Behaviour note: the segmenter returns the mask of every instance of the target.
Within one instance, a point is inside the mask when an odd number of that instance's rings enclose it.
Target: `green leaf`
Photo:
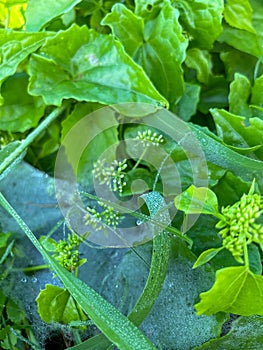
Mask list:
[[[217,339],[213,339],[209,341],[198,347],[194,348],[194,350],[228,350],[245,349],[262,350],[263,336],[262,332],[263,324],[263,317],[255,315],[256,316],[244,317],[239,317],[232,323],[230,332],[224,336]]]
[[[201,187],[196,187],[192,184],[187,190],[175,197],[174,202],[177,209],[181,210],[188,214],[194,214],[198,213],[207,214],[211,214],[217,216],[218,214],[218,205],[217,198],[213,191],[207,188]]]
[[[249,100],[251,92],[251,87],[249,79],[245,76],[241,74],[237,73],[235,73],[234,77],[234,81],[232,81],[230,85],[229,102],[229,111],[230,113],[242,116],[249,117],[251,116],[251,111],[249,107]]]
[[[231,82],[235,77],[235,73],[239,73],[247,77],[250,81],[254,81],[254,74],[255,66],[257,62],[257,58],[248,54],[234,49],[235,48],[228,47],[228,51],[221,51],[220,54],[220,58],[224,63],[225,70],[226,72],[226,76],[227,80]]]
[[[3,29],[0,29],[0,58],[1,56],[0,65],[0,83],[2,83],[4,79],[12,75],[16,72],[18,65],[27,57],[33,52],[37,50],[45,41],[49,37],[54,34],[49,32],[37,33],[31,33],[11,31],[7,31]]]
[[[189,121],[194,114],[196,113],[198,104],[199,102],[201,87],[197,84],[189,83],[185,82],[184,87],[185,85],[185,89],[184,94],[181,98],[179,102],[175,105],[174,109],[174,113],[176,114],[185,121]]]
[[[80,183],[90,186],[93,180],[93,176],[92,171],[95,163],[100,157],[103,152],[108,151],[105,155],[105,159],[110,162],[116,159],[116,149],[118,142],[118,124],[114,115],[114,111],[112,109],[112,113],[107,112],[107,118],[103,118],[104,109],[102,109],[97,111],[96,117],[91,115],[87,118],[85,118],[91,111],[97,108],[97,104],[91,105],[86,103],[82,104],[78,103],[75,107],[73,111],[62,123],[62,144],[65,148],[66,155],[68,160],[78,177]],[[76,133],[78,136],[81,132],[82,137],[76,143]]]
[[[99,102],[105,104],[112,104],[128,102],[142,102],[151,103],[157,105],[167,105],[167,103],[154,87],[140,66],[137,65],[125,52],[121,44],[111,36],[99,34],[92,30],[87,29],[87,27],[79,27],[74,25],[66,31],[60,32],[53,38],[47,41],[38,54],[32,55],[29,66],[30,81],[29,88],[30,94],[43,97],[44,101],[49,105],[61,105],[63,99],[74,98],[81,101]],[[73,44],[68,46],[69,41]]]
[[[46,251],[47,250],[49,252],[54,252],[56,251],[57,243],[55,240],[50,237],[42,236],[39,239],[40,243],[42,244]]]
[[[253,11],[251,6],[249,0],[227,0],[224,10],[224,17],[230,26],[240,29],[242,29],[250,32],[255,33],[255,29],[253,28],[252,21],[252,11]]]
[[[144,350],[156,350],[152,343],[143,335],[139,329],[135,327],[132,323],[115,308],[91,288],[57,263],[44,249],[33,233],[21,218],[6,200],[0,192],[0,203],[5,209],[16,221],[33,244],[43,257],[50,265],[54,272],[62,281],[65,287],[80,306],[88,315],[97,327],[102,330],[107,337],[121,350],[135,350],[139,349]]]
[[[157,299],[162,288],[168,269],[170,257],[171,240],[165,232],[163,232],[154,236],[153,242],[152,257],[150,270],[145,287],[139,299],[136,303],[128,317],[134,324],[139,326],[148,315]],[[163,197],[157,192],[151,192],[138,198],[139,202],[143,203],[147,206],[150,216],[157,220],[166,224],[170,221],[170,215]]]
[[[221,248],[213,248],[206,250],[202,253],[200,255],[193,266],[193,268],[196,268],[208,262],[216,256],[224,247],[219,247]]]
[[[0,248],[3,248],[7,246],[7,242],[9,238],[11,235],[11,233],[10,232],[6,233],[2,233],[1,231],[0,236]]]
[[[224,42],[233,47],[241,51],[257,57],[258,58],[260,58],[262,54],[262,47],[261,47],[258,35],[256,33],[252,33],[244,30],[233,28],[227,25],[224,25],[224,29],[222,33],[218,39],[219,42]]]
[[[94,336],[88,339],[80,344],[76,345],[72,347],[68,348],[68,350],[106,350],[104,349],[108,350],[111,345],[109,344],[111,344],[107,338],[101,333],[99,334]]]
[[[135,55],[140,46],[144,44],[144,21],[142,17],[137,16],[123,4],[117,3],[112,8],[111,12],[104,17],[102,21],[102,25],[107,25],[111,28],[112,32],[122,43],[127,53],[131,56]]]
[[[197,48],[192,48],[187,51],[187,57],[185,63],[188,67],[196,70],[197,78],[199,82],[206,84],[208,84],[209,77],[212,73],[212,65],[211,56],[209,52],[204,50],[201,50]]]
[[[201,0],[197,1],[193,0],[174,0],[173,5],[179,9],[180,13],[180,21],[188,32],[192,38],[192,44],[202,49],[210,49],[222,30],[221,22],[222,20],[222,15],[224,4],[222,0],[218,0],[211,2],[211,0]]]
[[[228,106],[228,93],[229,89],[228,85],[224,76],[211,75],[208,84],[202,90],[200,96],[200,101],[198,107],[198,109],[201,113],[206,114],[208,113],[210,108],[214,108],[216,107],[220,108],[224,108]]]
[[[222,311],[224,312],[228,312],[244,316],[249,316],[254,314],[263,315],[263,277],[252,273],[247,267],[242,266],[240,267],[232,267],[221,269],[216,272],[216,281],[212,288],[208,291],[200,294],[201,301],[195,305],[198,315],[204,314],[209,315]]]
[[[211,109],[211,113],[215,122],[218,134],[224,141],[226,143],[236,147],[241,147],[245,148],[249,147],[258,146],[258,145],[263,146],[263,122],[260,118],[249,118],[249,124],[251,125],[246,126],[245,123],[246,118],[235,115],[224,110],[215,109]],[[262,147],[254,152],[259,159],[263,160],[263,147]]]
[[[59,287],[53,285],[47,284],[44,290],[41,290],[36,300],[37,301],[38,309],[39,314],[43,321],[47,323],[57,322],[60,323],[67,324],[73,321],[82,321],[86,319],[86,317],[79,307],[76,304],[74,300],[68,291]]]
[[[253,9],[253,15],[252,13],[253,21],[253,26],[256,30],[262,47],[263,41],[263,11],[262,4],[261,0],[250,0],[250,3]]]
[[[252,272],[258,275],[262,275],[262,263],[261,258],[260,249],[257,245],[252,243],[248,245],[249,264],[250,268]]]
[[[251,185],[251,182],[242,180],[239,176],[234,175],[231,171],[227,171],[223,177],[219,181],[215,187],[213,187],[213,191],[216,193],[219,203],[220,206],[222,206],[226,207],[227,205],[231,205],[238,201],[244,193],[248,193],[249,190]]]
[[[141,65],[159,91],[172,103],[180,97],[183,93],[184,88],[183,83],[183,73],[181,65],[185,58],[185,53],[188,42],[182,33],[182,29],[178,21],[179,12],[171,6],[170,1],[165,0],[161,8],[157,7],[158,11],[149,21],[138,16],[121,4],[115,4],[112,10],[103,20],[102,24],[110,26],[114,34],[123,44],[126,50],[134,59],[137,63]]]
[[[253,87],[252,88],[251,104],[257,105],[261,107],[263,107],[263,96],[262,92],[263,86],[263,75],[262,75],[256,79]]]
[[[29,0],[27,8],[25,12],[26,22],[26,30],[36,32],[45,26],[49,21],[70,11],[74,6],[78,4],[82,0],[56,0],[55,2],[51,0],[40,0],[36,1],[32,0]]]
[[[45,106],[41,97],[33,97],[27,93],[28,77],[25,73],[17,73],[5,81],[2,86],[2,95],[4,99],[4,104],[0,108],[0,129],[11,132],[23,132],[37,125],[39,120],[44,115]]]
[[[13,322],[16,323],[20,323],[24,318],[25,320],[26,315],[25,311],[20,308],[13,300],[9,299],[8,300],[6,306],[6,310],[8,319]]]

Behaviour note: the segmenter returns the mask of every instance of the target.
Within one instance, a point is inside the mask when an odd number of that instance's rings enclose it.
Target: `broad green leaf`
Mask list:
[[[198,315],[204,314],[209,315],[219,312],[228,312],[244,316],[248,316],[256,314],[259,315],[263,315],[263,276],[255,275],[245,266],[239,267],[230,267],[219,270],[216,273],[216,281],[212,288],[208,292],[201,293],[200,298],[201,299],[199,303],[195,305]]]
[[[25,22],[24,12],[27,6],[27,0],[12,1],[8,0],[2,0],[0,4],[0,24],[6,28],[18,29],[23,27],[23,26]]]
[[[56,322],[66,324],[70,323],[72,321],[82,321],[86,319],[86,317],[80,308],[76,303],[68,291],[59,287],[53,285],[47,284],[44,290],[41,290],[36,300],[38,307],[38,312],[42,320],[47,323],[51,323]]]
[[[216,193],[219,203],[220,206],[224,206],[231,205],[238,201],[244,193],[248,193],[249,190],[251,185],[251,182],[242,180],[238,175],[234,175],[231,171],[227,171],[223,177],[219,181],[215,187],[213,187],[213,191]]]
[[[187,51],[187,57],[185,63],[188,67],[196,70],[197,78],[199,82],[206,84],[208,84],[209,77],[212,73],[212,65],[211,56],[209,52],[204,50],[201,50],[197,48],[192,48]]]
[[[196,268],[208,262],[216,256],[224,247],[219,247],[221,248],[213,248],[206,250],[202,253],[200,255],[193,266],[193,268]]]
[[[199,111],[204,114],[208,114],[210,108],[223,108],[228,107],[228,99],[229,87],[224,76],[211,75],[208,84],[201,90],[200,99],[199,103],[198,108]]]
[[[152,177],[153,173],[149,170],[144,168],[135,168],[137,169],[126,172],[125,176],[126,186],[124,187],[122,195],[124,196],[137,195],[135,194],[140,195],[147,192],[149,190],[153,188],[154,180]]]
[[[15,323],[19,323],[24,319],[26,318],[26,314],[25,311],[20,308],[12,299],[8,299],[7,303],[6,304],[6,308],[7,316],[9,320]]]
[[[257,58],[246,53],[236,50],[233,48],[228,47],[228,51],[221,51],[219,55],[220,55],[220,58],[224,63],[226,73],[226,77],[229,82],[230,82],[235,79],[235,73],[239,73],[247,77],[250,81],[254,81],[254,74],[255,66],[257,62]]]
[[[94,164],[101,156],[104,151],[108,151],[104,156],[107,162],[110,162],[116,159],[116,149],[118,142],[118,124],[113,113],[107,113],[107,118],[103,118],[104,109],[98,110],[94,116],[90,115],[88,119],[84,117],[90,114],[93,108],[95,109],[99,106],[95,104],[91,105],[87,103],[83,104],[78,103],[75,107],[73,111],[62,123],[62,143],[65,148],[65,152],[68,160],[78,177],[78,179],[84,186],[92,186],[93,175],[92,172]],[[81,133],[81,138],[78,137]]]
[[[53,19],[70,11],[74,6],[78,4],[82,0],[56,0],[55,2],[51,0],[37,0],[39,1],[32,0],[28,0],[28,4],[27,8],[25,12],[26,22],[26,30],[36,32],[43,28],[47,23]]]
[[[216,126],[218,135],[223,139],[225,143],[232,145],[236,147],[251,147],[259,145],[263,146],[263,122],[260,118],[250,118],[248,127],[245,124],[245,117],[241,117],[228,112],[224,110],[215,109],[211,109],[211,113],[214,119]],[[263,160],[263,147],[255,151],[255,156],[256,154],[259,159]]]
[[[259,107],[263,107],[263,95],[262,91],[263,89],[263,75],[262,75],[256,79],[252,88],[251,104],[261,106]]]
[[[0,83],[2,83],[4,79],[12,75],[16,72],[18,65],[33,52],[37,50],[45,41],[47,37],[49,37],[54,34],[49,32],[37,33],[29,33],[23,32],[7,31],[3,29],[0,29]]]
[[[251,116],[251,111],[249,107],[249,99],[251,92],[251,87],[249,79],[245,76],[241,74],[237,73],[235,73],[234,77],[234,81],[232,81],[230,85],[229,102],[229,111],[230,113],[242,116],[249,117]]]
[[[167,103],[154,87],[149,79],[145,74],[142,68],[135,63],[125,52],[120,42],[114,40],[113,36],[99,34],[94,31],[85,27],[80,27],[74,25],[66,31],[59,32],[55,37],[47,41],[38,54],[32,55],[29,66],[30,81],[29,88],[30,95],[42,96],[47,105],[61,105],[63,99],[73,98],[80,101],[99,102],[105,104],[112,104],[130,102],[142,102],[151,103],[157,105],[167,105]],[[70,41],[72,45],[67,45]]]
[[[121,350],[156,350],[152,343],[142,334],[140,330],[136,327],[114,307],[91,288],[57,263],[45,250],[43,247],[26,224],[10,205],[0,192],[0,203],[5,209],[16,221],[28,238],[43,257],[50,265],[55,274],[59,277],[70,294],[80,306],[88,315],[97,327],[102,330],[107,337]]]
[[[255,244],[253,243],[248,245],[248,249],[249,261],[250,270],[254,273],[258,275],[262,275],[262,262],[260,250],[262,250]]]
[[[144,45],[144,21],[142,17],[137,16],[123,4],[117,3],[112,8],[111,12],[109,13],[103,18],[102,23],[103,25],[107,25],[111,28],[113,33],[122,43],[126,51],[130,56],[134,57],[139,49],[141,45]]]
[[[263,12],[262,1],[260,0],[250,0],[250,3],[253,9],[253,15],[252,13],[253,22],[252,20],[253,26],[256,29],[261,45],[263,44]]]
[[[137,63],[141,65],[159,91],[172,103],[180,97],[183,93],[183,73],[181,65],[185,58],[185,53],[188,42],[182,33],[182,29],[178,21],[179,12],[171,6],[170,1],[166,0],[153,18],[148,21],[136,15],[121,4],[115,4],[112,10],[103,20],[102,23],[111,27],[113,33],[123,44],[126,50],[134,59]]]
[[[218,39],[219,42],[224,42],[240,51],[244,52],[257,57],[258,58],[260,58],[262,54],[262,47],[261,47],[258,35],[256,33],[252,33],[244,30],[233,28],[227,25],[224,25],[224,29],[222,33]]]
[[[209,0],[173,0],[173,5],[180,10],[180,21],[189,34],[192,40],[193,45],[198,47],[202,49],[210,49],[222,30],[222,24],[221,26],[223,7],[224,9],[224,4],[223,0],[217,0],[213,1]]]
[[[4,104],[0,108],[0,129],[10,132],[23,132],[27,130],[36,126],[43,115],[44,114],[45,106],[41,97],[36,97],[32,96],[27,93],[28,77],[25,73],[18,73],[8,78],[3,84],[2,87],[2,95],[4,99]]]
[[[184,120],[185,121],[189,121],[194,114],[196,113],[199,101],[201,88],[200,85],[192,83],[185,82],[184,86],[185,86],[184,94],[183,95],[179,101],[175,106],[174,109],[174,113]]]
[[[252,21],[252,11],[253,11],[251,6],[249,0],[227,0],[224,10],[224,17],[228,24],[236,28],[245,30],[250,32],[255,33],[255,29],[253,28]]]
[[[218,214],[218,205],[217,198],[213,191],[207,188],[201,187],[196,187],[192,184],[187,190],[183,192],[179,195],[175,197],[174,202],[177,209],[181,210],[188,214],[194,214],[198,213],[207,214],[211,214],[217,216]]]
[[[231,330],[225,336],[215,339],[209,341],[198,347],[194,348],[194,350],[226,350],[247,349],[260,350],[262,349],[263,337],[262,329],[263,327],[263,317],[255,315],[256,316],[244,317],[240,317],[235,320],[231,325]]]

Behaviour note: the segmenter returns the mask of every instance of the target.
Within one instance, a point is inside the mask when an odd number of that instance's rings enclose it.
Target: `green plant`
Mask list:
[[[23,160],[57,180],[56,187],[57,199],[69,230],[63,238],[53,239],[49,234],[38,240],[23,220],[23,215],[0,194],[0,203],[17,222],[44,260],[41,266],[22,266],[17,255],[21,250],[11,234],[0,235],[1,269],[3,281],[18,270],[28,273],[49,268],[61,281],[61,287],[48,283],[37,298],[39,314],[46,323],[68,325],[73,335],[74,349],[109,349],[116,345],[119,349],[190,348],[211,349],[218,345],[231,350],[230,340],[236,342],[238,333],[248,348],[260,348],[263,311],[262,296],[262,243],[263,97],[262,33],[263,7],[260,0],[214,0],[115,1],[69,0],[62,1],[4,0],[0,5],[0,180],[12,179],[17,170],[16,166]],[[141,289],[139,296],[133,289],[126,270],[116,266],[116,275],[122,275],[123,295],[119,305],[114,306],[81,279],[78,271],[90,265],[89,257],[80,255],[80,243],[97,246],[129,248],[126,257],[137,256],[148,270],[138,269]],[[39,347],[26,316],[2,288],[1,295],[2,328],[0,336],[3,348]],[[174,284],[169,279],[174,271],[187,273],[200,283],[194,295],[183,281],[188,281],[185,275],[180,281],[182,288],[177,298],[185,296],[185,303],[171,305],[165,297]],[[180,333],[178,323],[171,326],[172,334],[158,333],[158,326],[164,313],[168,330],[169,322],[176,322],[174,308],[183,307],[188,327]],[[222,325],[231,313],[241,315],[227,335],[220,337]],[[90,330],[89,338],[82,341],[79,333],[85,328]],[[116,276],[98,276],[104,284]],[[253,338],[250,323],[258,326]],[[158,300],[163,300],[162,310],[158,309]],[[17,319],[11,312],[19,309]],[[124,304],[125,316],[120,312]],[[188,334],[185,341],[182,333]]]

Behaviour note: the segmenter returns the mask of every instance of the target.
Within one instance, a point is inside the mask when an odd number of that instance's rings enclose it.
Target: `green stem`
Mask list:
[[[0,165],[0,174],[1,174],[18,158],[35,139],[53,122],[65,109],[67,105],[64,105],[52,111],[43,121],[43,122],[28,135],[25,140],[23,140],[19,146],[7,157],[4,160]]]
[[[137,161],[135,165],[134,166],[131,171],[134,171],[138,166],[142,160],[145,155],[147,151],[147,148],[145,148],[140,157]]]
[[[249,258],[247,245],[246,240],[243,244],[243,248],[244,256],[245,265],[248,269],[249,267]]]
[[[26,273],[27,272],[33,272],[38,271],[49,268],[49,265],[45,264],[41,265],[39,265],[30,267],[22,268],[13,268],[12,271],[22,271]]]

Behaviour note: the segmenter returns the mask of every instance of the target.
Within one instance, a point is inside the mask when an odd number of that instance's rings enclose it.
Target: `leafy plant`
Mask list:
[[[187,297],[188,329],[193,329],[193,337],[183,344],[184,348],[231,348],[230,343],[241,337],[247,347],[260,349],[260,334],[253,340],[250,324],[260,325],[263,316],[262,297],[262,270],[263,228],[262,224],[263,118],[263,24],[263,6],[260,0],[199,0],[97,1],[87,0],[63,1],[3,0],[0,5],[0,188],[0,204],[15,220],[45,261],[45,265],[22,267],[17,254],[21,251],[13,234],[3,226],[0,238],[1,268],[3,280],[19,269],[29,272],[49,268],[64,285],[46,284],[37,298],[39,316],[47,323],[67,325],[74,333],[73,349],[138,349],[173,348],[181,332],[175,326],[173,334],[154,339],[153,329],[158,329],[158,317],[152,318],[160,300],[164,300],[161,311],[164,315],[175,308],[161,295],[169,295],[168,281],[175,268],[186,273],[188,265],[194,268],[192,276],[198,279],[200,301],[186,290],[180,292]],[[47,234],[39,240],[23,220],[23,214],[9,196],[13,189],[11,184],[7,192],[4,184],[15,175],[22,159],[54,179],[57,201],[63,214],[64,229],[57,238]],[[81,251],[84,244],[116,249],[125,248],[147,266],[141,279],[141,290],[139,294],[123,281],[123,295],[119,305],[114,305],[82,279],[81,271],[92,263]],[[1,320],[0,342],[3,348],[12,349],[30,346],[37,349],[41,347],[34,335],[26,314],[2,287],[0,294]],[[220,337],[222,326],[229,314],[242,315],[232,324],[230,333]],[[98,273],[97,279],[103,283],[112,277],[102,276]],[[176,318],[173,314],[167,317],[167,322]],[[201,322],[207,322],[201,335]],[[120,312],[124,304],[125,316]],[[90,333],[80,333],[84,329]]]

